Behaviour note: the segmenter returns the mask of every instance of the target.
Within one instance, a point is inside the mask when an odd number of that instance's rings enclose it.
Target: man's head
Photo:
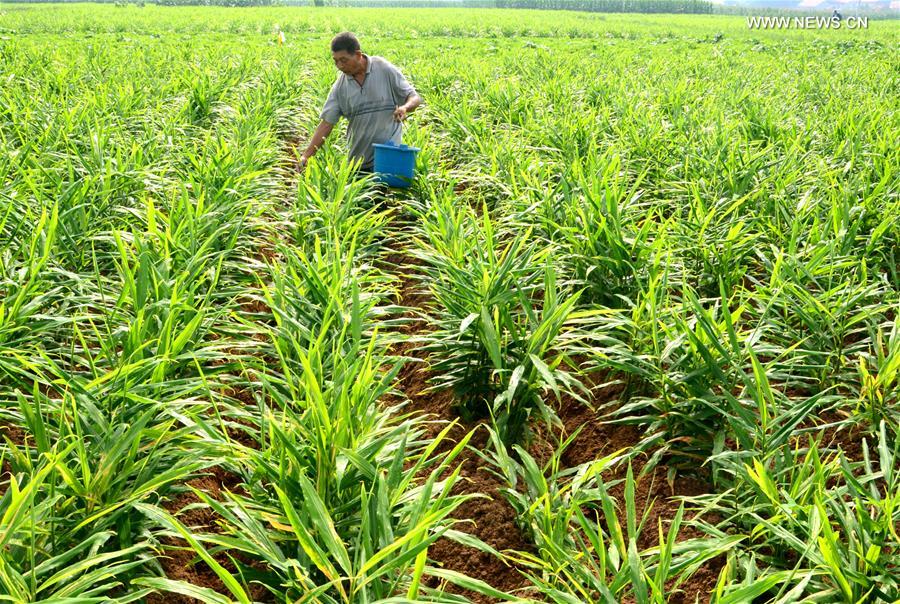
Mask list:
[[[354,34],[350,32],[343,32],[333,38],[331,44],[332,57],[337,68],[344,73],[351,75],[356,75],[365,69],[365,64],[358,40]]]

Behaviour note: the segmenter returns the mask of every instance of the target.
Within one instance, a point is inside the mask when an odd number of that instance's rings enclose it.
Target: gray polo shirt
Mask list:
[[[393,113],[397,106],[402,105],[415,91],[396,66],[380,56],[363,55],[368,59],[365,79],[361,85],[351,76],[341,73],[333,85],[320,116],[323,121],[333,124],[337,123],[340,117],[346,117],[349,121],[347,135],[349,143],[349,154],[351,158],[362,158],[362,168],[369,170],[373,168],[374,154],[373,143],[384,143],[390,140],[400,144],[403,125],[394,119]]]

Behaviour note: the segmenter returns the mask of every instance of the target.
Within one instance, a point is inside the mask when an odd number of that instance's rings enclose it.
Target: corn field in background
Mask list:
[[[4,6],[0,15],[0,602],[157,602],[178,596],[204,602],[667,602],[705,564],[718,559],[709,602],[900,602],[900,142],[898,26],[874,21],[866,31],[749,32],[738,18],[603,16],[502,11],[447,11],[57,7]],[[421,147],[413,189],[384,195],[368,180],[355,180],[336,134],[300,177],[292,167],[336,73],[326,46],[334,31],[357,30],[365,50],[399,64],[426,102],[410,119],[404,142]],[[529,550],[499,552],[472,534],[457,513],[483,495],[460,490],[462,459],[478,429],[490,433],[477,455],[499,481]],[[592,422],[640,434],[638,442],[577,465],[565,463],[577,436],[560,429],[561,400],[592,408]],[[442,566],[431,554],[437,540],[452,540],[517,566],[527,589],[511,593]],[[681,500],[673,517],[655,519],[635,495],[644,476],[659,462],[674,476],[701,476],[709,492]],[[418,358],[428,361],[433,394],[448,394],[465,435],[420,413],[398,388],[398,375]],[[204,584],[170,572],[175,554],[216,579]],[[411,309],[401,290],[410,273],[422,303]],[[219,493],[198,487],[208,477],[230,477]],[[549,455],[536,455],[533,442],[556,434]],[[275,24],[288,34],[286,46],[274,45]],[[410,335],[411,315],[426,327]],[[416,270],[395,264],[400,251]]]

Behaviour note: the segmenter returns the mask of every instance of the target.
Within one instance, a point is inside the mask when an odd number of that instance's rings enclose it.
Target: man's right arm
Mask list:
[[[334,124],[326,121],[322,120],[314,132],[310,143],[300,158],[301,168],[305,166],[309,158],[313,156],[322,145],[324,141],[330,134],[334,128]]]
[[[313,135],[309,145],[300,158],[300,170],[304,168],[309,158],[313,156],[322,145],[325,139],[329,136],[337,122],[343,114],[340,108],[340,104],[338,100],[338,95],[339,79],[333,85],[326,100],[325,104],[320,115],[320,122]]]

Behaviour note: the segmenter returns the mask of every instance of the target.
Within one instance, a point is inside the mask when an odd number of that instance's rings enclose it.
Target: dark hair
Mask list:
[[[357,38],[352,32],[342,32],[334,37],[331,42],[331,51],[334,52],[345,51],[348,53],[353,54],[361,48]]]

